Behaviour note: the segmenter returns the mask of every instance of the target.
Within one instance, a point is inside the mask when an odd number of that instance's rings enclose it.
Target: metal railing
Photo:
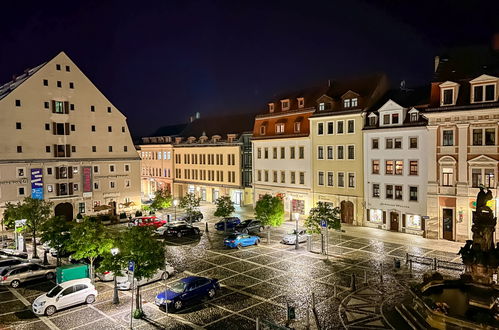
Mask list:
[[[431,266],[433,270],[444,269],[454,270],[459,271],[464,271],[464,266],[463,264],[439,259],[435,258],[412,255],[406,252],[406,264],[411,263],[417,263],[426,265]]]

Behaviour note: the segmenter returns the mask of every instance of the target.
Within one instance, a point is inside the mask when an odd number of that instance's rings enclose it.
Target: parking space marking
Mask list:
[[[165,313],[165,316],[153,321],[160,323],[159,322],[166,319],[170,317],[197,330],[201,330],[205,329],[205,328],[187,320],[173,313]],[[158,307],[154,304],[149,302],[145,304],[143,305]],[[147,323],[139,326],[137,327],[140,327],[144,325],[148,325]]]
[[[7,287],[9,291],[19,299],[26,307],[30,307],[31,305],[28,300],[21,295],[16,289],[9,287]],[[59,328],[50,320],[45,316],[40,316],[35,314],[39,319],[45,323],[50,329],[55,330],[59,330]]]
[[[118,326],[122,327],[116,320],[112,318],[108,315],[103,312],[95,307],[91,304],[90,304],[87,306],[102,315],[106,318],[110,320],[117,325],[120,325]]]

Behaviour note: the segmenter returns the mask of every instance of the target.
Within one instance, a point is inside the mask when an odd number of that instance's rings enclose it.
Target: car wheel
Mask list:
[[[210,299],[214,297],[216,293],[214,289],[213,288],[209,290],[208,293],[208,298],[210,298]]]
[[[264,229],[264,227],[262,226],[259,227],[259,232],[262,232]]]
[[[260,239],[258,239],[255,241],[255,245],[259,245],[260,241]]]
[[[167,272],[163,272],[161,279],[164,280],[168,279],[169,277],[169,273]]]
[[[48,317],[49,316],[53,315],[56,311],[56,307],[52,305],[51,305],[46,308],[45,313]]]
[[[242,233],[248,234],[248,229],[244,229],[243,228]]]
[[[46,274],[46,278],[47,280],[51,280],[55,277],[54,273],[50,272]]]
[[[182,307],[182,301],[178,300],[174,302],[174,306],[175,310],[180,310]]]
[[[88,297],[87,295],[85,302],[88,304],[93,304],[91,303],[95,302],[95,296],[93,295],[89,295]]]
[[[20,283],[20,281],[18,280],[13,280],[11,283],[11,287],[15,288],[19,287]]]
[[[238,249],[241,249],[242,246],[241,243],[238,243],[237,246]]]
[[[178,232],[177,235],[178,238],[181,238],[182,237],[182,233],[180,232]]]

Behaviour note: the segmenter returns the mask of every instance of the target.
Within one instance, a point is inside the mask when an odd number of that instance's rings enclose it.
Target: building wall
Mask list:
[[[174,161],[173,146],[170,144],[155,144],[153,145],[139,145],[140,150],[139,152],[141,159],[141,174],[142,196],[143,200],[148,200],[154,197],[154,192],[160,189],[165,189],[171,193],[173,190],[173,178],[174,174],[173,159]]]

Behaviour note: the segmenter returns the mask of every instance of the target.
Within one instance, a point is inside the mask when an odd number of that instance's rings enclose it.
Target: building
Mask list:
[[[429,219],[427,229],[429,237],[460,241],[472,238],[471,229],[476,197],[481,184],[492,190],[494,197],[498,197],[497,184],[499,153],[497,138],[499,118],[498,88],[499,84],[499,41],[495,48],[483,47],[471,47],[454,49],[441,56],[435,58],[435,75],[431,85],[430,105],[426,112],[428,120],[428,186],[427,203]],[[490,205],[493,211],[498,212],[495,198]]]
[[[222,116],[199,118],[192,121],[172,142],[174,153],[174,196],[178,198],[192,192],[206,202],[215,202],[218,197],[229,196],[236,205],[243,205],[252,203],[251,172],[251,142],[250,138],[254,114],[238,114]]]
[[[313,173],[312,178],[313,199],[315,204],[320,201],[330,203],[335,207],[339,207],[341,212],[341,222],[351,224],[362,225],[365,212],[364,195],[364,188],[363,133],[364,113],[384,95],[388,88],[387,78],[381,74],[375,74],[369,76],[331,81],[325,92],[316,99],[316,111],[310,118],[311,159]]]
[[[313,89],[286,94],[269,103],[266,112],[256,116],[253,131],[252,145],[253,151],[254,203],[265,194],[283,197],[285,211],[291,216],[293,212],[302,215],[306,215],[312,206],[311,154],[309,133],[310,131],[309,118],[315,111],[316,100],[321,93],[322,88],[311,88]]]
[[[373,106],[372,110],[367,113],[363,132],[364,142],[364,198],[366,205],[366,215],[364,219],[365,226],[420,235],[424,235],[425,231],[423,218],[427,213],[426,205],[427,167],[427,121],[422,112],[428,106],[429,88],[401,89],[390,91],[381,101],[379,106]]]
[[[106,98],[65,53],[61,52],[49,61],[29,70],[0,87],[0,207],[4,207],[6,202],[15,202],[29,196],[54,202],[54,215],[63,215],[70,221],[79,213],[88,215],[105,209],[113,214],[130,210],[136,206],[140,206],[140,162],[128,130],[125,116]]]

